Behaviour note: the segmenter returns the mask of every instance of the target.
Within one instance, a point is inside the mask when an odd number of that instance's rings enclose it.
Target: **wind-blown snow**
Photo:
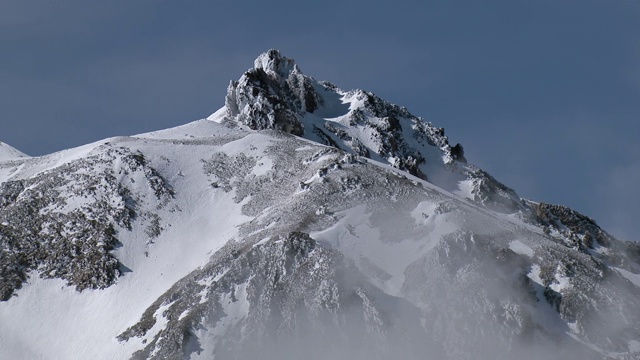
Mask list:
[[[636,286],[640,288],[640,274],[633,273],[627,270],[620,268],[615,268],[616,272],[617,271],[624,277]]]

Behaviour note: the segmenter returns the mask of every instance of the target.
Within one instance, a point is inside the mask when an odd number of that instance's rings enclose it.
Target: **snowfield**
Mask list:
[[[8,160],[17,159],[28,157],[27,155],[14,148],[7,144],[3,142],[0,142],[0,161],[4,161]]]

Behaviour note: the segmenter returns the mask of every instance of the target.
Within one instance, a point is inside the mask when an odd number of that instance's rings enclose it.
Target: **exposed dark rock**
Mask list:
[[[104,288],[113,284],[120,275],[121,264],[111,253],[119,243],[116,227],[128,230],[135,215],[135,207],[143,201],[140,196],[127,188],[128,181],[117,181],[115,175],[124,175],[123,179],[132,179],[135,173],[147,181],[148,188],[161,205],[167,203],[174,193],[159,174],[148,165],[143,155],[120,148],[108,148],[104,153],[69,163],[26,180],[4,182],[0,186],[0,268],[0,300],[7,301],[28,277],[29,272],[36,271],[42,278],[62,278],[79,291],[89,288]],[[159,220],[156,215],[151,225],[150,237],[156,236],[161,231]],[[78,199],[86,199],[84,205],[77,207],[67,204]],[[121,163],[120,174],[113,174],[113,165],[116,161]]]

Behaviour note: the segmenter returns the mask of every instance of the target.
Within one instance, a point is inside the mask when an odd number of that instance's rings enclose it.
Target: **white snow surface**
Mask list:
[[[25,154],[9,145],[5,143],[0,141],[0,161],[3,161],[19,159],[28,157],[29,156]]]
[[[509,248],[516,253],[521,255],[525,255],[529,257],[533,257],[534,253],[533,249],[518,240],[514,240],[509,244]]]

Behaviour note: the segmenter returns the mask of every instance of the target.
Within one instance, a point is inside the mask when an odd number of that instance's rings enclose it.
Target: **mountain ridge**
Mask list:
[[[361,90],[344,91],[327,82],[320,82],[303,74],[294,60],[285,57],[278,51],[272,49],[256,58],[253,68],[244,73],[240,80],[230,82],[225,102],[225,109],[212,114],[209,119],[229,125],[238,125],[252,130],[267,129],[280,130],[372,159],[385,162],[446,189],[505,212],[517,211],[522,205],[516,193],[479,168],[467,163],[462,145],[451,146],[443,128],[436,127],[420,118],[413,115],[405,108],[385,101],[371,93]]]

